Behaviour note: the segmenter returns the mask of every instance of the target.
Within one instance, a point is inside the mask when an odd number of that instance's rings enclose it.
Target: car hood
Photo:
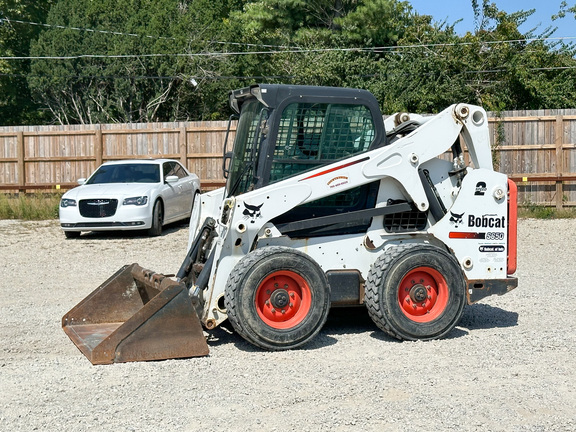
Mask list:
[[[108,183],[106,184],[87,184],[79,186],[65,193],[63,197],[66,198],[79,200],[80,199],[103,198],[116,198],[120,199],[129,197],[142,196],[146,195],[150,197],[150,192],[157,184],[117,183]]]

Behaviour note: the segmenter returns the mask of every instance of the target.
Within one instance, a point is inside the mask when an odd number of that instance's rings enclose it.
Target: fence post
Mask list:
[[[556,174],[558,178],[556,181],[556,209],[561,210],[563,206],[563,182],[562,177],[564,173],[563,152],[563,140],[564,136],[563,129],[563,115],[557,115],[555,125],[555,135],[556,157]]]
[[[25,158],[25,154],[24,135],[22,131],[18,131],[16,135],[17,145],[17,152],[19,180],[19,192],[26,192],[26,175]]]
[[[180,161],[187,169],[189,168],[187,164],[187,131],[186,127],[182,127],[180,128],[179,139]]]
[[[99,124],[95,132],[95,144],[94,148],[95,154],[95,169],[99,167],[103,162],[103,136],[101,128],[101,124],[100,126]]]

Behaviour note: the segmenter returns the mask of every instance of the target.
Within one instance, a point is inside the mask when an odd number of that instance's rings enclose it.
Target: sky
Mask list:
[[[564,18],[552,21],[551,16],[557,13],[560,9],[561,0],[492,0],[500,10],[510,13],[525,10],[536,9],[535,13],[529,17],[525,24],[520,27],[520,31],[525,32],[539,26],[534,34],[538,35],[551,25],[559,28],[552,37],[574,37],[573,41],[576,41],[576,20],[571,13]],[[456,32],[461,35],[469,31],[474,32],[474,18],[471,0],[408,0],[418,14],[432,15],[435,21],[447,21],[450,25],[459,19],[464,20],[455,27]],[[566,0],[569,6],[576,4],[576,0]],[[482,0],[477,0],[480,5]]]

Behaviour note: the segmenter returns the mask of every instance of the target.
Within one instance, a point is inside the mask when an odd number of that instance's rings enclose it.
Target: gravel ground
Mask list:
[[[523,220],[519,222],[519,288],[505,296],[487,298],[481,303],[467,308],[458,327],[443,340],[427,342],[398,342],[381,333],[362,309],[333,311],[322,333],[305,348],[289,352],[261,352],[224,326],[212,332],[210,356],[203,358],[92,366],[61,330],[61,317],[123,264],[134,262],[163,273],[175,273],[184,257],[187,238],[186,226],[174,226],[158,239],[132,235],[86,235],[77,240],[66,240],[55,221],[36,222],[0,221],[0,337],[0,430],[7,431],[351,431],[576,431],[576,387],[573,376],[576,364],[575,263],[576,220],[545,221]]]

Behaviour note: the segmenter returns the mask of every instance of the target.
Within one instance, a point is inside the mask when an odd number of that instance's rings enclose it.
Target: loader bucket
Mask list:
[[[62,319],[63,330],[80,350],[94,365],[114,363],[192,357],[208,355],[209,351],[200,322],[185,285],[169,278],[144,269],[136,264],[124,266],[65,315]]]

